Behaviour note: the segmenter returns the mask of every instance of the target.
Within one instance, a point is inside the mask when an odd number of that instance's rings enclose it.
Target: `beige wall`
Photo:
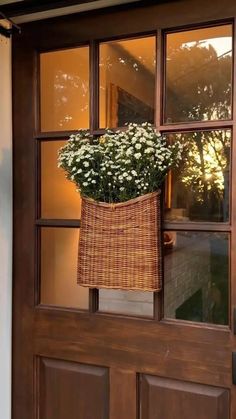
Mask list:
[[[209,242],[205,239],[196,238],[191,242],[189,239],[190,246],[186,246],[175,249],[175,246],[178,245],[178,239],[181,239],[181,232],[177,234],[174,232],[170,233],[175,239],[176,242],[172,252],[167,253],[165,256],[165,317],[170,318],[176,318],[176,310],[199,290],[202,290],[203,317],[203,321],[208,322],[209,318],[210,303],[209,294],[211,280],[210,263],[210,251],[211,253]],[[199,241],[200,239],[201,247],[199,245]]]
[[[81,287],[77,285],[77,268],[78,246],[79,230],[74,228],[43,228],[41,231],[41,244],[42,248],[41,257],[41,302],[44,304],[85,309],[88,309],[88,289]]]
[[[89,124],[89,52],[88,47],[77,48],[41,54],[41,126],[43,131],[74,130],[82,128],[88,128]],[[140,66],[138,72],[135,71],[129,56],[130,52],[138,63],[139,56],[145,54],[145,57],[151,61],[155,47],[154,37],[139,40],[135,46],[135,41],[131,41],[131,46],[128,52],[124,49],[118,49],[117,44],[113,45],[108,43],[102,45],[101,54],[100,91],[100,127],[108,127],[107,115],[110,111],[106,108],[109,104],[109,96],[111,83],[119,87],[137,98],[145,104],[152,107],[154,103],[155,90],[154,87],[154,74],[144,67]],[[126,65],[120,63],[119,58],[125,59]],[[118,45],[123,48],[123,43],[122,42]],[[147,46],[145,51],[144,44]],[[105,64],[109,62],[109,66]]]
[[[50,219],[57,218],[65,219],[67,218],[76,219],[80,218],[81,206],[80,196],[78,192],[76,192],[76,187],[74,183],[67,180],[65,172],[57,167],[57,162],[58,150],[66,143],[63,141],[49,141],[41,143],[41,187],[41,200],[42,204],[41,213],[42,218],[46,218]]]
[[[76,130],[76,129],[89,127],[89,47],[82,47],[41,54],[41,125],[42,131]]]

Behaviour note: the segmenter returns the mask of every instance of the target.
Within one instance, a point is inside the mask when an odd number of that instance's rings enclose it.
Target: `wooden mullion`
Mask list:
[[[37,134],[34,138],[34,139],[39,140],[55,141],[60,140],[66,140],[71,136],[69,135],[75,134],[79,131],[77,130],[72,130],[70,131],[58,131],[42,132]]]
[[[160,126],[162,125],[162,93],[163,87],[162,83],[163,77],[162,65],[163,61],[163,55],[162,36],[162,32],[159,28],[157,32],[156,45],[156,80],[155,85],[156,93],[155,120],[155,125],[158,130],[160,130]]]
[[[90,114],[89,112],[90,118],[90,130],[92,134],[93,132],[99,128],[99,44],[95,41],[91,41],[90,44]],[[99,293],[98,289],[89,289],[89,312],[93,313],[99,310]]]
[[[158,108],[156,111],[157,115],[155,119],[155,125],[158,130],[164,133],[173,132],[185,132],[213,130],[231,129],[233,125],[233,121],[231,120],[206,121],[190,122],[176,124],[162,125],[160,121],[161,115],[158,115]],[[54,131],[38,133],[34,139],[51,141],[60,140],[65,140],[69,138],[71,134],[76,134],[78,130],[73,130],[69,131]],[[92,134],[97,135],[103,135],[106,129],[98,128],[97,129],[94,125],[90,130]],[[117,127],[119,128],[114,128],[114,130],[126,130],[128,127]],[[93,115],[96,116],[97,121],[99,116]]]
[[[80,226],[80,220],[78,219],[38,219],[36,220],[36,224],[37,226],[46,227],[60,227],[79,228]]]
[[[90,86],[90,128],[91,132],[92,132],[99,128],[99,44],[95,41],[91,41],[90,46],[90,78],[89,82]]]
[[[89,311],[92,313],[94,313],[98,311],[99,309],[99,290],[97,289],[89,289]]]
[[[35,155],[35,165],[36,169],[35,180],[35,192],[36,190],[35,197],[35,218],[38,219],[41,217],[41,147],[40,142],[36,141],[35,142],[35,146],[36,150]]]
[[[163,114],[162,105],[162,95],[163,87],[162,89],[163,71],[163,61],[164,63],[163,54],[164,52],[162,42],[163,41],[162,34],[162,30],[158,28],[157,32],[156,45],[156,80],[155,87],[156,91],[155,122],[155,126],[159,132],[162,121],[162,112]],[[160,321],[163,315],[164,294],[164,290],[161,292],[154,292],[153,297],[153,316],[155,320]],[[162,274],[163,288],[164,286],[164,271],[162,268]],[[163,202],[162,205],[163,208]]]
[[[36,226],[35,227],[35,279],[34,298],[34,304],[36,307],[39,303],[40,305],[41,297],[41,229]]]
[[[164,133],[171,132],[188,132],[197,131],[214,130],[231,129],[233,124],[233,120],[219,120],[215,121],[205,121],[187,122],[183,123],[171,124],[161,125],[159,128],[160,131]]]
[[[153,295],[153,317],[156,321],[160,321],[163,319],[164,315],[164,284],[163,282],[162,289],[160,292],[154,292]]]
[[[164,222],[163,226],[164,230],[175,231],[192,231],[207,232],[205,231],[212,232],[230,232],[231,230],[231,225],[226,223],[222,223],[194,222]]]
[[[186,132],[199,131],[212,130],[227,129],[231,129],[233,125],[233,121],[231,120],[206,121],[190,122],[174,124],[165,125],[161,124],[161,115],[157,115],[159,114],[158,108],[156,111],[155,124],[156,128],[160,131],[164,133],[171,132]],[[53,140],[59,140],[68,139],[70,135],[77,133],[77,130],[72,130],[70,131],[56,131],[44,132],[38,133],[35,137],[35,139],[48,141]],[[97,135],[101,135],[105,133],[105,129],[95,127],[95,125],[91,120],[92,127],[90,130],[92,134]],[[128,127],[117,127],[119,128],[114,128],[114,130],[126,130]],[[97,120],[98,125],[98,115],[93,114]],[[98,97],[96,100],[98,101]]]

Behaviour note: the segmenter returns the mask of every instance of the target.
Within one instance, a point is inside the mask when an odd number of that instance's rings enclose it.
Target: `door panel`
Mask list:
[[[229,391],[225,389],[189,383],[145,375],[141,375],[140,380],[140,400],[141,410],[140,419],[154,419],[158,418],[173,419],[173,418],[180,419],[229,419]]]
[[[109,377],[107,368],[96,367],[69,362],[44,358],[41,358],[39,362],[39,374],[40,378],[39,395],[39,419],[52,419],[57,411],[57,419],[62,419],[66,418],[75,419],[108,419],[108,403]]]
[[[236,182],[226,182],[230,175],[235,177],[236,147],[236,95],[234,90],[233,96],[234,108],[233,120],[203,121],[168,125],[164,115],[162,98],[165,61],[163,41],[169,28],[178,27],[173,31],[183,33],[186,25],[221,26],[219,19],[227,19],[222,24],[232,27],[232,16],[236,16],[235,0],[229,0],[224,8],[217,1],[214,8],[204,0],[186,0],[150,6],[115,9],[65,17],[22,25],[22,35],[15,35],[13,43],[14,133],[14,255],[13,336],[13,419],[174,419],[196,419],[214,419],[234,419],[236,415],[236,391],[232,381],[232,353],[236,347],[231,314],[236,303],[235,273],[236,259]],[[80,227],[78,199],[78,215],[73,191],[60,176],[55,165],[56,146],[69,137],[71,131],[64,131],[67,121],[75,121],[75,114],[71,113],[72,119],[65,118],[64,105],[60,103],[63,112],[51,120],[50,109],[56,97],[52,94],[41,128],[50,132],[40,131],[40,73],[40,55],[80,48],[90,49],[89,77],[85,77],[86,83],[86,115],[91,131],[97,134],[101,120],[99,113],[99,42],[106,44],[117,38],[125,40],[158,37],[155,94],[155,127],[164,132],[188,137],[194,133],[231,132],[232,153],[225,164],[225,188],[220,188],[225,204],[215,216],[206,218],[203,204],[201,208],[201,221],[197,218],[195,194],[192,198],[193,205],[184,206],[172,189],[169,194],[169,218],[164,219],[163,231],[172,242],[165,250],[169,266],[164,292],[146,297],[145,301],[152,310],[141,310],[143,297],[124,297],[114,293],[102,297],[99,311],[99,290],[92,290],[83,297],[75,283],[76,249],[74,237]],[[206,243],[198,246],[197,253],[200,264],[192,261],[192,250],[196,243],[195,236],[212,237],[205,253]],[[198,288],[194,282],[204,283],[205,308],[195,310]],[[217,271],[223,291],[211,293]],[[60,202],[58,182],[62,182],[64,202]],[[222,253],[217,246],[217,239],[225,237]],[[224,321],[213,316],[217,309],[222,313]],[[192,239],[183,247],[183,234]],[[105,117],[114,121],[114,115],[109,115],[109,108]],[[140,102],[132,98],[133,103],[138,110]],[[111,94],[112,101],[117,95],[117,90]],[[119,310],[113,305],[118,300]],[[64,123],[58,127],[61,117]],[[64,69],[68,63],[62,62]],[[117,112],[115,105],[111,110]]]

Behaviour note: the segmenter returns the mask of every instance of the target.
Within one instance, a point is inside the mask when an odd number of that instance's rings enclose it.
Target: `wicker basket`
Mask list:
[[[78,284],[86,287],[130,290],[157,291],[161,289],[162,278],[160,218],[160,190],[122,203],[114,204],[101,203],[87,198],[82,198],[82,212],[79,247],[78,270]]]

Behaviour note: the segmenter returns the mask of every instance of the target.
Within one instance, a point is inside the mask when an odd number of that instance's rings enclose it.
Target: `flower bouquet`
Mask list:
[[[178,164],[181,158],[182,147],[178,140],[170,145],[166,138],[156,131],[154,127],[147,123],[141,125],[130,124],[125,131],[107,131],[104,135],[98,138],[93,136],[87,131],[80,131],[76,134],[71,136],[65,146],[59,150],[58,165],[66,171],[68,179],[74,182],[82,198],[82,208],[78,268],[78,284],[94,288],[106,288],[153,291],[161,290],[161,233],[160,188],[169,169]]]

